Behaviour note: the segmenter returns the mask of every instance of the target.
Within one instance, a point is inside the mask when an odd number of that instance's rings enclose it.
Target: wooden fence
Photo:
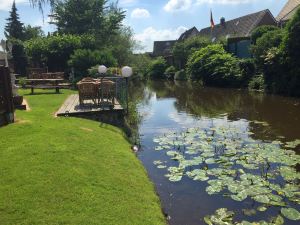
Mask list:
[[[14,122],[14,107],[12,93],[11,79],[8,67],[0,66],[0,126],[9,124],[10,123]]]

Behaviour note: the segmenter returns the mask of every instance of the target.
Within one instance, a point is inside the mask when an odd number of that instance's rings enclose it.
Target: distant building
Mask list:
[[[294,15],[298,8],[299,10],[300,6],[300,0],[288,0],[288,1],[284,7],[280,12],[278,16],[276,18],[280,26],[282,26],[288,22]]]
[[[228,21],[224,20],[226,19],[221,17],[220,24],[217,24],[212,30],[210,26],[199,31],[199,35],[210,38],[214,41],[225,37],[228,41],[228,51],[234,54],[238,57],[242,58],[246,58],[251,57],[250,49],[251,41],[250,37],[253,30],[260,26],[265,25],[272,25],[276,26],[277,22],[271,12],[267,9],[259,12],[254,13],[244,16]]]
[[[170,40],[168,41],[155,41],[154,44],[153,52],[152,56],[155,57],[160,57],[158,56],[164,57],[169,65],[173,65],[174,62],[173,61],[172,49],[173,47],[177,41],[175,40]]]
[[[186,31],[182,34],[181,35],[178,40],[179,41],[183,41],[187,39],[198,35],[199,33],[198,29],[195,27],[192,28]]]

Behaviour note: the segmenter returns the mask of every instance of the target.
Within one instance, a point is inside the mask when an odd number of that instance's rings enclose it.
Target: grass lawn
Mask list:
[[[59,95],[50,94],[51,90],[48,94],[39,94],[31,96],[26,96],[32,111],[17,111],[17,123],[0,128],[0,224],[29,224],[52,224],[80,224],[127,225],[166,224],[160,208],[160,203],[142,165],[131,151],[128,143],[117,128],[109,126],[100,127],[99,123],[87,120],[75,118],[54,118],[53,114],[72,91],[65,91]],[[21,91],[22,94],[26,94],[30,91]]]

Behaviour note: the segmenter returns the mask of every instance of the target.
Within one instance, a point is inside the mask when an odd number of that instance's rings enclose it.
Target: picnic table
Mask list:
[[[26,83],[26,88],[31,88],[31,94],[34,94],[34,89],[55,89],[55,90],[58,95],[60,88],[64,88],[62,87],[64,86],[60,85],[63,81],[64,83],[64,79],[25,79]],[[29,82],[29,86],[28,84]]]

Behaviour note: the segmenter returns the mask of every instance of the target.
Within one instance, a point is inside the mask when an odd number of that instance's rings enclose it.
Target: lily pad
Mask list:
[[[300,220],[300,214],[296,209],[292,208],[282,208],[281,211],[282,215],[288,219],[293,220]]]
[[[260,195],[253,197],[254,200],[258,202],[267,204],[271,201],[270,200],[266,195]]]

